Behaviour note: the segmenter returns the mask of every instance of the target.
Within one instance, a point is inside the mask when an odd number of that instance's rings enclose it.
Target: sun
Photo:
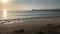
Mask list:
[[[1,0],[1,3],[6,3],[10,1],[7,0]]]
[[[8,3],[16,1],[17,0],[0,0],[2,4],[3,3]]]

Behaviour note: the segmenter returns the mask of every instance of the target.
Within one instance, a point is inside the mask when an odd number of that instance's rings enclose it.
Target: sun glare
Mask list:
[[[7,3],[9,1],[7,0],[1,0],[2,3]]]
[[[1,3],[5,4],[6,2],[6,4],[12,2],[16,0],[0,0],[1,2]]]
[[[3,12],[3,16],[6,20],[7,16],[7,10],[4,9]]]

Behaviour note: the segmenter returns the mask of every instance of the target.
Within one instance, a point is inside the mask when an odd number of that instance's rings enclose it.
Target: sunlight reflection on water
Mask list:
[[[54,11],[12,11],[2,10],[4,11],[0,11],[0,19],[3,19],[1,18],[6,19],[14,19],[21,18],[25,18],[38,17],[51,17],[60,16],[60,12]],[[2,13],[3,13],[3,14],[2,15]]]

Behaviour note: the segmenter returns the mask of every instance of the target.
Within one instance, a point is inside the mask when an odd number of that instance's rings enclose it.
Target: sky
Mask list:
[[[0,10],[6,9],[7,10],[25,10],[38,9],[53,9],[60,8],[60,0],[4,0],[6,1],[2,0],[4,1],[0,0]]]

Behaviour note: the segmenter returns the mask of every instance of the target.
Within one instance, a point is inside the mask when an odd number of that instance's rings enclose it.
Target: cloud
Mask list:
[[[26,4],[19,4],[9,3],[11,4],[2,5],[0,6],[1,8],[0,7],[1,11],[2,9],[11,10],[28,10],[35,9],[39,8],[39,9],[43,7],[38,6],[34,6]]]
[[[16,0],[16,1],[4,4],[0,4],[0,10],[6,9],[7,10],[26,10],[37,9],[41,9],[42,7],[43,6],[34,5],[33,6],[31,2],[33,1],[31,0],[32,1],[28,0],[30,1],[26,0]]]
[[[15,0],[11,2],[6,4],[1,4],[1,0],[0,3],[0,10],[4,9],[9,10],[25,10],[38,9],[46,9],[59,8],[60,7],[60,3],[59,5],[60,1],[59,3],[58,0]]]

